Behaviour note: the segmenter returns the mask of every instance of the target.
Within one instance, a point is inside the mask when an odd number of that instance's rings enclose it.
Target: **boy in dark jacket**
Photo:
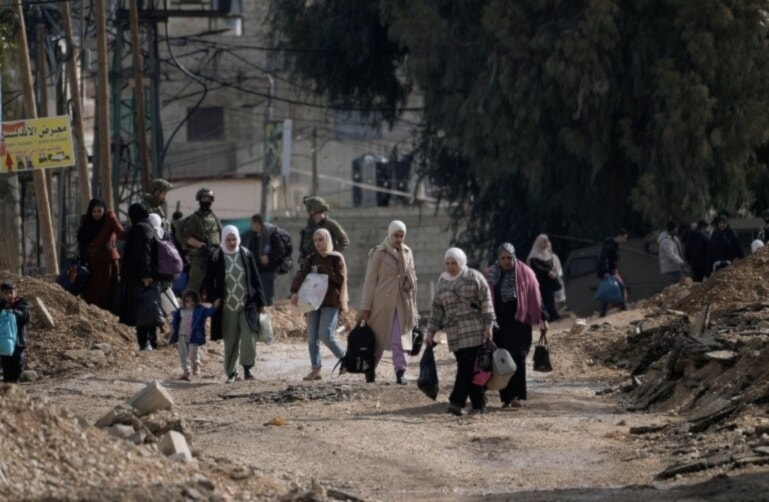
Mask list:
[[[218,310],[214,307],[206,308],[200,304],[201,300],[199,293],[194,290],[187,290],[182,297],[182,307],[172,313],[172,336],[169,343],[178,343],[178,350],[183,373],[180,380],[190,381],[190,365],[192,370],[192,375],[199,375],[201,363],[200,361],[199,347],[205,344],[205,321],[207,317],[212,317]]]
[[[3,381],[6,383],[17,383],[20,379],[25,360],[25,352],[28,344],[27,331],[27,326],[30,318],[28,302],[23,298],[18,296],[15,284],[9,281],[5,281],[0,284],[0,310],[5,310],[14,315],[16,319],[17,334],[15,350],[11,356],[0,356],[0,362],[2,366],[3,374]]]

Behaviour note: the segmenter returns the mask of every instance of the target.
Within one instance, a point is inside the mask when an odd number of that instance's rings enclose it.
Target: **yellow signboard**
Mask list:
[[[67,167],[74,165],[74,152],[69,116],[56,116],[36,119],[30,119],[2,123],[0,143],[0,173],[16,172],[50,168]]]

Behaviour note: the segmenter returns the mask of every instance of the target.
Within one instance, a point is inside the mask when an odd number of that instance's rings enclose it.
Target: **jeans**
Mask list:
[[[474,372],[474,365],[475,359],[481,346],[477,346],[457,350],[454,354],[457,361],[457,371],[453,390],[449,398],[450,403],[460,408],[464,407],[469,395],[473,409],[480,409],[485,408],[485,403],[484,388],[472,383]]]
[[[266,302],[266,306],[272,306],[274,297],[274,283],[276,278],[277,272],[273,270],[274,271],[260,271],[259,273],[262,285],[263,292]]]
[[[331,307],[320,307],[320,309],[307,313],[308,342],[309,352],[311,363],[313,368],[320,368],[322,364],[320,353],[320,340],[331,350],[335,357],[340,358],[344,356],[345,351],[335,339],[334,334],[337,324],[339,309]]]

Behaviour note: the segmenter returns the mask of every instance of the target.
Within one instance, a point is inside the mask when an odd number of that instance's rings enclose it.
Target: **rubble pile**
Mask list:
[[[296,402],[321,401],[326,403],[339,402],[364,399],[372,393],[369,390],[358,385],[321,383],[309,386],[307,385],[290,385],[286,388],[277,392],[262,392],[254,393],[249,396],[250,401],[260,404],[284,404]]]
[[[267,310],[272,317],[274,333],[276,339],[285,339],[304,340],[306,336],[306,321],[304,315],[295,313],[289,306],[287,302],[278,302],[272,307]],[[344,312],[340,313],[338,324],[338,330],[340,327],[345,335],[348,332],[355,326],[357,318],[357,311],[351,308]]]
[[[624,382],[603,392],[623,391],[629,410],[663,412],[679,416],[684,420],[630,431],[656,440],[657,448],[675,448],[680,460],[658,475],[663,479],[712,468],[726,470],[744,466],[769,464],[769,366],[765,363],[769,350],[769,303],[762,283],[769,270],[769,253],[762,251],[716,274],[701,285],[692,286],[689,294],[673,303],[673,309],[660,308],[648,314],[621,337],[612,336],[601,354],[596,354],[602,361],[629,370],[629,375]],[[670,438],[686,438],[686,447],[681,447]],[[662,296],[673,296],[667,289]],[[683,287],[675,285],[674,294]]]

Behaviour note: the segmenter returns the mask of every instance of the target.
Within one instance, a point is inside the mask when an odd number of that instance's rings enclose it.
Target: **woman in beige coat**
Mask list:
[[[360,307],[360,318],[369,325],[376,335],[375,368],[366,374],[366,382],[375,381],[375,370],[385,350],[391,350],[393,354],[393,362],[398,384],[405,384],[404,374],[407,368],[406,352],[412,349],[411,332],[416,323],[416,278],[413,255],[410,248],[404,244],[406,227],[403,222],[395,220],[388,226],[388,235],[383,242],[370,251]]]

